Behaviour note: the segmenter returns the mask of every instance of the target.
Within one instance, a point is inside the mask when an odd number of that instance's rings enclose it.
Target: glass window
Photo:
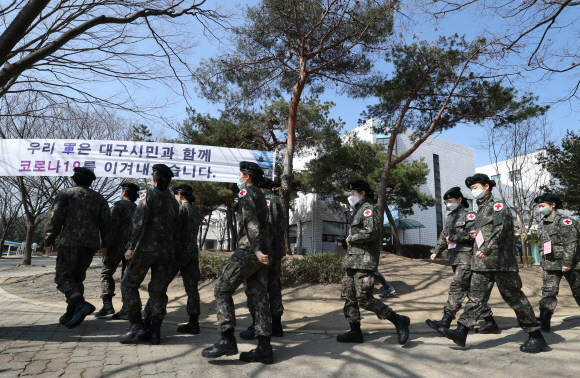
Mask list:
[[[501,180],[501,174],[499,174],[491,176],[491,180],[493,180],[497,183],[499,183]]]
[[[515,171],[510,171],[509,176],[511,181],[517,181],[521,180],[521,171],[519,170],[513,170]]]
[[[322,237],[322,241],[335,242],[336,238],[344,234],[343,230],[344,226],[342,222],[337,222],[323,221]]]
[[[292,243],[296,243],[297,241],[297,225],[290,225],[289,228],[289,242]]]

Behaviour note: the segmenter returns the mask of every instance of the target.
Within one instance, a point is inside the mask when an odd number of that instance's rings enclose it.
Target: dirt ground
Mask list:
[[[452,272],[446,261],[415,260],[384,253],[381,257],[379,269],[396,290],[395,294],[386,299],[381,299],[396,311],[411,317],[412,327],[416,329],[426,329],[424,321],[429,318],[440,318],[445,303]],[[297,284],[284,287],[283,292],[285,311],[282,321],[287,329],[310,330],[342,330],[348,328],[342,312],[343,301],[340,297],[339,285],[319,285]],[[10,278],[2,284],[2,288],[10,293],[38,301],[64,303],[64,296],[57,291],[53,281],[55,273],[51,272],[29,278]],[[169,300],[167,320],[187,322],[186,305],[187,298],[181,278],[177,277],[171,284],[168,291]],[[542,283],[539,266],[528,268],[521,268],[520,273],[524,286],[524,291],[537,312]],[[216,320],[213,290],[215,281],[206,281],[199,284],[202,312],[200,322],[207,324],[215,324]],[[85,284],[85,297],[100,309],[100,266],[94,263],[87,273]],[[516,322],[514,313],[503,301],[498,290],[494,289],[489,303],[499,324],[512,324]],[[571,294],[568,284],[563,280],[559,297],[559,305],[554,317],[563,317],[573,315],[580,315],[580,311]],[[238,318],[238,328],[246,327],[251,322],[246,306],[246,299],[242,286],[234,296]],[[381,321],[372,314],[363,310],[363,329],[370,330],[392,328],[389,322]],[[148,277],[141,287],[141,296],[144,302],[148,298],[147,289]],[[121,297],[119,292],[114,298],[115,309],[119,309],[121,305]],[[383,289],[378,283],[375,288],[376,297]],[[120,289],[120,268],[115,277]]]

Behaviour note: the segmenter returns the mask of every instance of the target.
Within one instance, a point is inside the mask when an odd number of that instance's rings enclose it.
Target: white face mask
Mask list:
[[[472,189],[471,192],[472,192],[472,196],[476,199],[480,199],[484,197],[485,193],[485,190],[483,189]]]
[[[544,216],[546,216],[551,213],[552,209],[551,207],[541,207],[540,209],[539,207],[539,212]]]
[[[349,196],[348,199],[347,199],[351,207],[354,208],[357,203],[359,202],[359,198],[356,196]]]
[[[446,203],[446,206],[449,211],[453,211],[458,208],[458,203]]]

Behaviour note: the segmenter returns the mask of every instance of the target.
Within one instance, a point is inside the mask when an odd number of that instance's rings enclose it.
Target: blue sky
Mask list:
[[[410,36],[414,33],[420,34],[421,39],[433,40],[442,35],[449,35],[457,33],[471,39],[480,34],[482,30],[505,28],[505,26],[480,17],[476,17],[467,12],[463,12],[452,17],[448,17],[439,22],[436,26],[428,22],[421,23],[406,33]],[[353,99],[337,94],[330,89],[320,96],[321,100],[335,102],[336,106],[331,110],[331,116],[336,119],[340,118],[346,123],[345,128],[347,132],[357,126],[360,115],[367,105],[375,103],[375,98],[361,99]],[[437,136],[443,139],[470,147],[475,149],[475,166],[482,166],[490,163],[490,159],[487,151],[479,149],[479,141],[484,135],[481,129],[464,125],[445,132]],[[563,75],[556,77],[549,81],[534,82],[539,78],[532,75],[527,82],[519,82],[514,85],[521,91],[530,90],[540,97],[540,102],[551,103],[555,98],[569,88],[569,77]],[[577,130],[579,117],[574,110],[574,103],[554,104],[548,115],[554,131],[552,137],[559,141],[567,129]],[[163,86],[152,86],[145,97],[152,101],[158,98],[171,98],[174,103],[164,109],[166,117],[174,122],[179,122],[186,118],[186,101],[176,96]],[[219,41],[211,40],[201,37],[198,46],[190,52],[187,59],[192,66],[197,66],[201,60],[215,56],[219,54]],[[218,115],[218,108],[204,99],[195,96],[195,91],[191,82],[189,104],[200,113],[209,113],[213,115]],[[238,11],[242,6],[257,4],[258,0],[249,1],[232,1],[224,3],[230,11]],[[380,69],[387,65],[383,62],[379,61],[376,66]]]

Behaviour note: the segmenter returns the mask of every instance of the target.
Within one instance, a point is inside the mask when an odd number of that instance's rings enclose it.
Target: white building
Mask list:
[[[451,187],[459,186],[466,197],[471,197],[470,191],[464,186],[465,178],[474,174],[475,170],[474,149],[453,143],[434,137],[430,137],[411,155],[410,160],[417,160],[423,158],[430,171],[427,179],[427,183],[421,186],[420,190],[434,197],[440,202],[437,206],[426,210],[420,210],[417,205],[414,209],[415,214],[407,218],[421,223],[425,228],[398,230],[399,238],[403,244],[420,244],[434,246],[441,230],[446,216],[445,206],[442,199],[443,194]],[[321,199],[315,194],[300,194],[293,204],[293,210],[290,215],[290,226],[291,246],[296,253],[315,252],[323,251],[336,252],[338,247],[335,239],[346,232],[345,219],[343,209],[331,207],[331,201]],[[386,135],[376,134],[373,126],[378,121],[371,120],[349,132],[357,135],[360,140],[387,145],[389,140]],[[408,134],[397,136],[395,154],[400,155],[413,144]],[[295,169],[302,169],[307,161],[313,157],[297,159]]]

